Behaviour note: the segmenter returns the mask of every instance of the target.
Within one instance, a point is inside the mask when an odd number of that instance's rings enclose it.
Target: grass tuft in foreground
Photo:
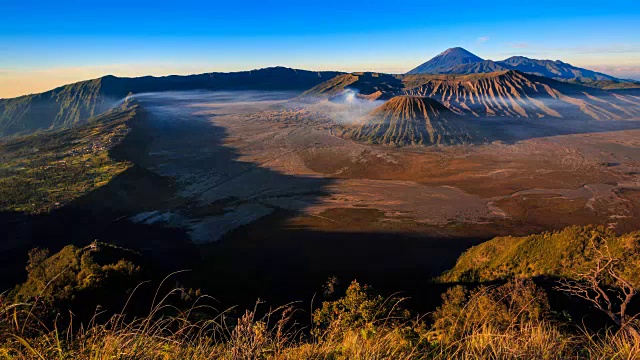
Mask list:
[[[293,305],[262,311],[260,304],[236,317],[234,308],[211,316],[213,309],[205,304],[208,297],[200,297],[185,311],[171,305],[172,299],[181,295],[182,290],[175,289],[162,298],[155,298],[149,315],[132,319],[122,314],[113,315],[108,321],[100,323],[100,313],[86,325],[70,324],[63,328],[54,324],[49,327],[34,318],[33,306],[28,303],[2,303],[0,313],[1,338],[0,357],[23,359],[449,359],[507,359],[524,358],[547,359],[632,359],[640,357],[640,345],[624,333],[608,329],[597,332],[560,323],[551,316],[545,294],[530,281],[514,280],[501,286],[483,287],[472,290],[454,286],[444,295],[442,305],[428,318],[412,317],[401,307],[402,299],[381,297],[372,293],[371,289],[353,281],[344,297],[326,302],[312,314],[313,324],[310,329],[300,326],[295,320],[300,311]]]

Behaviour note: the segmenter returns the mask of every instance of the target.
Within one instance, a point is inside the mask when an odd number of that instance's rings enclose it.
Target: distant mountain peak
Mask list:
[[[438,55],[439,56],[444,56],[448,55],[449,56],[453,55],[455,56],[459,56],[472,59],[479,61],[483,61],[483,59],[474,54],[467,50],[461,47],[453,47],[447,49]]]
[[[408,72],[406,74],[463,74],[486,73],[507,70],[518,70],[522,72],[564,81],[622,81],[612,76],[573,66],[560,60],[546,60],[534,59],[523,56],[513,56],[501,61],[484,60],[461,47],[453,47],[444,51],[433,58]]]
[[[447,69],[470,64],[475,64],[485,61],[481,58],[461,47],[454,47],[446,50],[436,56],[430,60],[410,71],[408,74],[431,73],[441,73]]]

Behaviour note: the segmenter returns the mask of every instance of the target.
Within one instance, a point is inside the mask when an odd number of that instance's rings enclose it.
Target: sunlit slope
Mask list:
[[[539,276],[562,277],[570,277],[577,271],[582,271],[592,265],[592,261],[594,249],[605,252],[614,257],[621,259],[620,265],[627,279],[633,279],[637,283],[640,279],[640,233],[634,232],[618,236],[612,231],[599,227],[589,226],[585,227],[575,226],[556,232],[550,232],[522,237],[498,237],[469,249],[459,258],[454,268],[444,274],[441,279],[450,282],[478,282],[499,280],[515,277],[535,277]]]
[[[369,73],[345,74],[317,86],[305,93],[307,97],[329,98],[347,89],[356,91],[362,98],[383,99],[398,95],[407,95],[433,98],[455,113],[461,115],[479,117],[565,118],[570,119],[582,118],[592,120],[620,120],[640,117],[640,97],[631,92],[615,92],[596,89],[511,70],[488,73],[463,75],[392,75]]]
[[[429,96],[439,101],[456,113],[477,116],[499,116],[535,118],[540,117],[551,117],[568,118],[583,117],[596,120],[618,120],[640,116],[640,99],[595,89],[564,83],[547,78],[514,71],[504,71],[486,74],[476,74],[451,77],[444,75],[423,76],[415,75],[404,78],[405,92],[412,95]]]
[[[351,125],[344,125],[336,128],[336,134],[346,138],[378,144],[403,146],[408,145],[428,145],[463,144],[473,140],[472,131],[462,118],[453,113],[444,106],[431,98],[410,96],[396,96],[374,110],[359,122]]]
[[[73,125],[105,111],[119,104],[128,94],[167,91],[210,90],[252,90],[303,91],[341,74],[337,72],[317,72],[277,67],[249,71],[229,73],[211,73],[183,76],[124,78],[109,76],[63,86],[47,92],[10,99],[0,99],[0,136],[12,135]]]

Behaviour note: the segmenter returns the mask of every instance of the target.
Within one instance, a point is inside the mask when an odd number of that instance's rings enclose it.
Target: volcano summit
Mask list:
[[[474,138],[470,127],[463,118],[455,114],[439,102],[429,97],[407,96],[395,96],[371,112],[358,123],[343,128],[338,134],[343,137],[371,143],[397,146],[410,145],[417,145],[462,144],[470,142]]]

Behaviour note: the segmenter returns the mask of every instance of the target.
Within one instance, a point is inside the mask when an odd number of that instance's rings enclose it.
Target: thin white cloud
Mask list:
[[[476,40],[478,44],[483,44],[489,41],[490,38],[487,36],[483,36],[476,39]]]

